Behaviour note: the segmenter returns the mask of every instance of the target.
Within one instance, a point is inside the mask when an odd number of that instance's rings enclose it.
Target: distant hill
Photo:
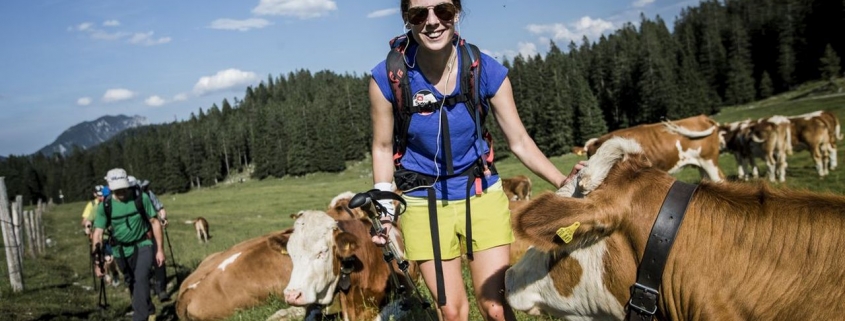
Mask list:
[[[75,144],[83,149],[87,149],[106,141],[126,129],[149,125],[146,118],[138,115],[132,116],[119,115],[115,116],[107,115],[93,121],[86,121],[73,126],[66,130],[52,143],[44,147],[37,152],[46,155],[51,155],[54,153],[60,153],[64,155],[69,151],[73,150]]]

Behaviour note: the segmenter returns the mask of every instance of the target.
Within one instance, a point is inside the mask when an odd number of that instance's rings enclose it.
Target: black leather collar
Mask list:
[[[637,281],[631,288],[631,297],[627,305],[628,309],[626,320],[651,321],[658,309],[659,288],[662,281],[662,276],[668,256],[680,226],[682,222],[687,208],[698,185],[685,183],[676,180],[670,189],[663,203],[650,233],[642,260],[638,268]]]

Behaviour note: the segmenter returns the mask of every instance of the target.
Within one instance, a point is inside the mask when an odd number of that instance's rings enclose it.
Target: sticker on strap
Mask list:
[[[567,244],[571,242],[573,238],[574,234],[574,233],[580,226],[580,222],[576,222],[571,225],[566,227],[562,227],[558,229],[556,233],[563,241],[563,242]]]

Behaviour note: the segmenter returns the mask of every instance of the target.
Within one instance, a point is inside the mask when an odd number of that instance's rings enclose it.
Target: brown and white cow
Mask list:
[[[808,120],[815,119],[821,121],[827,129],[828,135],[828,144],[822,148],[827,150],[827,157],[823,157],[823,160],[829,170],[833,170],[838,166],[837,153],[837,142],[843,139],[840,122],[836,115],[829,111],[823,110],[817,111],[801,115],[789,117],[792,119],[801,119]],[[805,145],[800,147],[807,149]]]
[[[746,120],[720,125],[720,130],[722,149],[729,151],[736,157],[738,178],[747,180],[750,176],[754,178],[759,177],[759,170],[756,163],[756,158],[762,158],[767,166],[767,175],[770,182],[785,181],[787,164],[787,153],[791,149],[790,132],[790,122],[785,116],[771,116],[755,120]]]
[[[215,320],[227,318],[237,310],[260,305],[271,295],[282,296],[284,287],[288,284],[292,263],[284,250],[293,229],[287,229],[244,241],[224,251],[211,254],[181,283],[176,305],[176,311],[180,320]]]
[[[668,257],[662,277],[656,315],[657,320],[841,320],[845,314],[845,292],[842,288],[845,268],[845,196],[770,188],[763,182],[753,184],[737,182],[717,183],[701,182],[693,196]],[[558,193],[583,196],[576,198],[546,193],[515,212],[515,233],[530,240],[534,247],[506,273],[506,297],[514,309],[538,312],[542,311],[572,320],[603,319],[621,320],[654,221],[669,189],[675,179],[653,165],[636,141],[618,138],[606,142],[574,181]],[[569,227],[572,237],[567,244],[557,234],[560,227]]]
[[[519,175],[511,177],[502,179],[502,185],[503,189],[510,201],[523,200],[529,200],[531,195],[532,189],[532,184],[530,178],[524,175]]]
[[[323,211],[302,211],[296,221],[287,246],[293,265],[291,280],[284,291],[286,302],[294,306],[329,305],[335,300],[339,300],[343,320],[387,320],[389,314],[398,317],[401,313],[397,301],[388,301],[394,295],[390,293],[396,285],[390,283],[392,273],[408,290],[415,285],[404,282],[404,277],[394,261],[392,269],[384,260],[382,250],[371,241],[370,231],[371,223],[368,219],[352,220],[335,220]],[[399,230],[392,228],[390,237],[400,250],[404,247]],[[409,269],[412,279],[416,279],[416,266],[412,263]],[[344,278],[348,278],[348,288],[343,290]]]
[[[790,155],[794,151],[808,150],[812,157],[817,171],[820,177],[827,176],[831,167],[836,167],[836,161],[835,150],[831,144],[831,138],[836,134],[831,134],[831,130],[836,130],[829,128],[825,118],[821,118],[822,112],[818,111],[802,115],[788,117],[790,121],[791,141],[792,150],[788,151]]]
[[[715,121],[703,115],[699,115],[675,121],[652,124],[646,124],[614,131],[597,138],[590,139],[585,144],[587,155],[591,157],[604,142],[614,137],[626,137],[638,141],[642,146],[646,154],[656,167],[670,173],[676,173],[684,167],[689,165],[698,167],[702,178],[707,177],[716,182],[723,180],[724,176],[719,167],[718,162],[720,146],[719,142],[718,125]]]

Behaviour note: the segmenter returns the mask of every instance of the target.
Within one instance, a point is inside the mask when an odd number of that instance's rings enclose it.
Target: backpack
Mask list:
[[[432,112],[441,106],[441,101],[427,104],[423,106],[414,106],[410,85],[407,75],[407,70],[405,56],[405,49],[415,41],[410,32],[394,38],[390,42],[390,50],[386,59],[387,74],[394,97],[392,104],[394,116],[393,144],[394,148],[394,164],[397,170],[401,168],[401,159],[407,149],[407,134],[413,113]],[[477,46],[468,43],[456,34],[458,52],[461,56],[461,65],[460,94],[444,97],[443,106],[452,106],[458,103],[464,102],[476,126],[477,138],[484,139],[489,143],[490,151],[486,157],[482,156],[479,160],[485,174],[490,174],[489,165],[493,160],[493,153],[492,136],[483,125],[486,119],[488,112],[484,107],[480,98],[478,88],[478,79],[481,72],[481,54]],[[444,155],[448,176],[453,174],[451,149],[448,135],[444,135]]]
[[[150,223],[148,218],[143,215],[146,213],[143,203],[143,199],[142,192],[138,186],[132,186],[128,189],[133,192],[134,196],[134,202],[137,210],[137,214],[141,216],[146,228],[145,235],[152,231],[152,227]],[[112,203],[113,192],[103,201],[105,215],[107,220],[106,227],[110,235],[111,227],[112,212],[112,208],[111,201]],[[118,242],[114,238],[109,235],[109,239],[113,242]],[[137,240],[128,244],[135,243],[145,239],[143,237],[141,240]]]

